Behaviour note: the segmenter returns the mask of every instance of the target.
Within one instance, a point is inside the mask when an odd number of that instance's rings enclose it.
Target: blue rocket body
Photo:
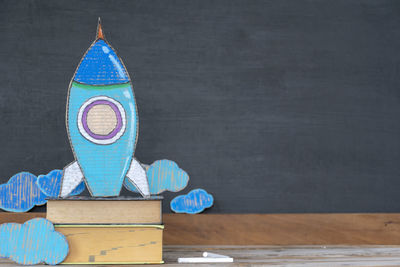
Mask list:
[[[118,196],[132,160],[136,145],[138,120],[136,103],[131,82],[123,64],[109,44],[102,39],[97,39],[87,51],[79,65],[70,86],[67,107],[67,129],[74,155],[84,176],[88,188],[92,196]]]

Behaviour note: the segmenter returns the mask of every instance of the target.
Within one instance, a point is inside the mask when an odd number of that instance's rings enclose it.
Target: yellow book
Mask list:
[[[162,256],[162,243],[163,225],[55,225],[55,229],[66,237],[69,244],[69,254],[62,264],[158,264],[163,263]]]

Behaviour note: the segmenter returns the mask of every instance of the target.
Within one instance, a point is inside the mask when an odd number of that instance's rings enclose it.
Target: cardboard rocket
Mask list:
[[[104,37],[101,25],[99,20],[96,39],[84,55],[70,83],[66,111],[66,125],[71,146],[76,160],[64,168],[60,196],[65,198],[83,179],[92,196],[101,197],[118,196],[125,179],[132,183],[144,197],[148,197],[150,193],[145,169],[134,157],[135,148],[138,135],[138,117],[136,103],[130,78],[124,64]]]

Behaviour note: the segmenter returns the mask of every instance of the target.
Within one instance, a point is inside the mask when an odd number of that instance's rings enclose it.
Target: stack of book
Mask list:
[[[161,203],[163,197],[152,197],[148,199],[138,198],[103,198],[81,197],[69,197],[67,198],[57,198],[49,199],[47,205],[47,219],[53,223],[56,230],[65,236],[69,244],[69,253],[63,264],[157,264],[162,263],[162,236],[163,232]]]

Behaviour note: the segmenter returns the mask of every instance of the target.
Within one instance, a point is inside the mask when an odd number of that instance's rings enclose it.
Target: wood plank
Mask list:
[[[163,218],[165,226],[165,244],[188,245],[267,245],[297,245],[340,244],[356,245],[361,244],[377,244],[400,245],[400,214],[379,214],[228,214],[201,214],[197,215],[177,214],[165,214]]]
[[[177,214],[162,214],[165,227],[164,234],[164,244],[169,245],[324,245],[337,245],[341,244],[352,245],[400,245],[400,213],[376,213],[374,214],[201,214],[197,215]],[[44,217],[45,213],[0,213],[0,223],[7,222],[23,222],[36,216]]]
[[[217,266],[251,266],[255,265],[262,266],[280,266],[303,267],[346,266],[400,266],[400,247],[396,246],[319,246],[166,246],[164,249],[164,259],[167,265],[179,267],[183,264],[177,264],[177,258],[182,257],[201,257],[203,251],[207,251],[233,257],[235,263],[219,264]],[[214,266],[216,264],[201,264],[200,266]],[[184,266],[199,266],[199,264],[186,265]]]
[[[217,266],[214,264],[177,264],[177,257],[200,257],[203,251],[207,251],[230,256],[234,258],[234,263],[218,264],[218,266],[273,266],[310,267],[353,266],[400,266],[400,246],[295,246],[164,246],[164,257],[165,265],[156,265],[163,266],[167,265],[171,267],[193,266],[200,267]],[[16,265],[12,261],[0,258],[0,267],[10,267]],[[105,266],[103,265],[91,265],[94,266]]]
[[[13,222],[18,223],[24,223],[24,222],[34,218],[40,217],[44,218],[46,217],[46,213],[38,212],[18,213],[6,212],[1,212],[0,210],[0,224],[5,223]]]

